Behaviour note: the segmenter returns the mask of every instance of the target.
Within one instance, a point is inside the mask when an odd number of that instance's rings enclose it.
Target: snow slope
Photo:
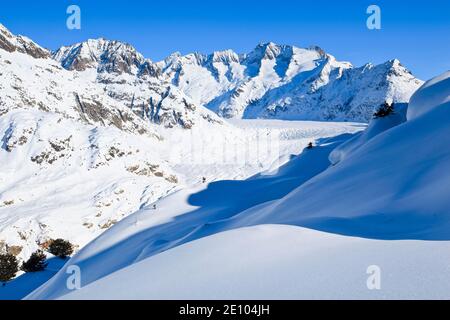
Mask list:
[[[207,299],[370,299],[450,299],[450,285],[448,281],[448,265],[450,242],[408,241],[396,241],[392,242],[340,236],[292,226],[274,225],[262,225],[225,232],[189,243],[144,260],[109,275],[90,285],[61,297],[61,299],[180,299],[184,300]],[[380,290],[368,290],[368,267],[375,265],[381,269]]]
[[[373,263],[389,269],[395,291],[380,292],[381,297],[395,298],[400,297],[448,297],[448,288],[440,276],[446,269],[446,254],[450,237],[449,201],[446,189],[450,176],[450,152],[445,138],[450,134],[450,110],[446,103],[439,104],[450,92],[450,86],[438,84],[447,82],[448,74],[435,80],[437,90],[427,90],[427,84],[415,94],[423,98],[421,103],[412,106],[427,108],[425,113],[384,131],[368,139],[333,166],[328,161],[329,153],[349,137],[344,136],[319,140],[316,147],[292,159],[276,171],[269,171],[243,181],[220,181],[209,184],[207,188],[181,190],[157,202],[158,212],[145,208],[123,220],[80,251],[68,264],[78,265],[83,272],[82,281],[87,297],[100,298],[105,295],[105,288],[122,288],[119,279],[139,279],[142,275],[151,277],[148,273],[140,272],[144,266],[154,270],[177,270],[183,266],[176,257],[183,257],[183,262],[189,267],[199,265],[190,258],[190,252],[200,259],[208,259],[208,252],[199,254],[200,248],[216,248],[227,251],[222,258],[212,258],[212,268],[216,261],[222,263],[216,274],[199,268],[193,276],[200,291],[207,278],[241,267],[238,256],[228,250],[231,237],[238,247],[255,249],[255,239],[240,243],[237,239],[262,233],[262,243],[272,243],[262,231],[241,228],[269,224],[299,226],[348,236],[334,236],[294,228],[293,234],[308,233],[313,239],[305,249],[295,249],[296,240],[275,241],[275,248],[292,248],[294,258],[280,250],[277,257],[288,260],[285,264],[269,263],[270,272],[265,275],[267,279],[280,277],[280,268],[320,268],[321,261],[329,267],[329,255],[335,255],[340,270],[347,274],[349,270],[365,270],[372,252],[376,252]],[[27,297],[33,299],[62,298],[71,292],[65,287],[66,275],[64,267],[55,277]],[[357,274],[348,277],[337,275],[331,283],[331,288],[336,288],[344,282],[357,291],[354,295],[350,292],[340,295],[332,290],[330,297],[370,297]],[[239,283],[248,283],[250,288],[255,289],[256,280],[244,272],[239,273],[231,289],[224,287],[218,278],[209,292],[219,297],[228,297],[227,292],[236,292],[242,288]],[[309,292],[298,297],[319,297],[329,287],[321,285],[320,273],[307,275],[320,277],[305,280],[305,274],[292,272],[294,279],[304,280]],[[268,280],[263,290],[242,291],[247,299],[266,294],[269,298],[271,290],[287,297],[297,297],[289,288],[285,292]],[[312,265],[296,258],[304,254],[305,250],[322,253],[326,256],[312,254]],[[155,289],[140,286],[138,298],[154,297]],[[169,284],[178,276],[171,274],[155,286]],[[255,261],[264,261],[270,257],[255,250]],[[280,232],[280,227],[266,229],[268,234]],[[235,200],[222,198],[224,194],[235,194]],[[237,261],[235,266],[229,266],[223,261]],[[422,242],[416,240],[441,240],[441,242]],[[410,269],[402,275],[407,261]],[[380,240],[363,240],[355,237],[371,238]],[[335,240],[331,241],[320,240],[330,237]],[[409,239],[417,241],[391,241]],[[359,269],[357,262],[364,261]],[[113,282],[106,282],[108,275]],[[282,277],[282,283],[288,282]]]
[[[450,95],[448,91],[448,87],[450,86],[450,70],[441,75],[432,79],[428,81],[422,86],[420,91],[415,92],[412,98],[411,96],[410,106],[408,109],[407,117],[409,121],[420,116],[434,109],[443,107],[447,107],[448,103],[450,100]]]
[[[22,274],[4,286],[0,287],[0,300],[20,300],[36,288],[40,286],[53,277],[64,265],[67,261],[67,259],[63,259],[52,257],[49,253],[48,255],[49,259],[47,260],[48,264],[46,268],[42,272],[24,273]]]
[[[139,209],[142,203],[152,202],[176,188],[181,178],[154,150],[161,149],[159,139],[122,132],[116,128],[87,126],[58,115],[35,110],[23,111],[14,110],[0,118],[0,136],[2,136],[2,148],[0,154],[0,228],[1,232],[0,241],[5,244],[21,248],[19,258],[26,258],[34,250],[44,245],[49,239],[61,237],[69,239],[77,246],[82,246],[128,214]]]
[[[330,162],[334,165],[343,160],[359,148],[365,145],[368,141],[377,136],[377,135],[406,121],[406,114],[408,106],[407,104],[394,104],[394,113],[388,117],[374,118],[365,130],[358,133],[353,137],[336,148],[332,151],[329,157]]]

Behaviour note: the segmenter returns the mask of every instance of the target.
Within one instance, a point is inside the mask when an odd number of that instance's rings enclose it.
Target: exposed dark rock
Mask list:
[[[148,76],[156,78],[159,78],[161,75],[161,71],[157,66],[152,63],[148,61],[145,62],[140,66],[138,74],[138,76]]]
[[[30,55],[35,58],[46,58],[50,57],[50,52],[40,47],[30,40],[21,36],[15,36],[12,34],[5,28],[0,24],[0,48],[5,50],[9,52],[19,52]]]

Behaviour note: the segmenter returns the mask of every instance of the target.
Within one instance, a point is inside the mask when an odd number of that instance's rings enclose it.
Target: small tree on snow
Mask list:
[[[4,285],[10,280],[16,276],[16,274],[19,270],[18,262],[15,256],[11,254],[0,254],[0,280],[3,284]]]
[[[388,102],[384,102],[384,104],[373,114],[374,118],[378,118],[385,117],[389,115],[394,113],[394,108],[393,104],[389,104]]]
[[[48,263],[46,263],[46,256],[42,250],[38,250],[33,253],[32,254],[28,260],[22,264],[21,269],[22,271],[27,272],[35,272],[42,271],[47,267]]]
[[[54,255],[63,259],[69,256],[73,253],[73,245],[68,241],[61,239],[57,239],[52,241],[49,247],[49,252]]]

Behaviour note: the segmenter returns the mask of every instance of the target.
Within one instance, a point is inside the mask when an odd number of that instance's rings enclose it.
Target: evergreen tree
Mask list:
[[[52,241],[49,247],[49,252],[54,255],[63,259],[69,256],[73,253],[73,245],[68,241],[61,239],[57,239]]]
[[[387,116],[394,113],[394,108],[393,104],[390,104],[386,102],[374,113],[374,118],[379,118]]]
[[[18,262],[15,256],[11,254],[0,254],[0,282],[2,282],[4,286],[5,285],[7,281],[8,281],[15,277],[17,272],[19,271],[19,267]]]
[[[42,250],[37,250],[36,252],[32,253],[32,254],[28,260],[22,264],[21,269],[22,271],[27,272],[35,272],[42,271],[47,267],[48,263],[46,263],[46,256]]]

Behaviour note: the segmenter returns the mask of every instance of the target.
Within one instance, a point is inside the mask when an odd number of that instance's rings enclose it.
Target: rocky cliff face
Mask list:
[[[83,71],[89,68],[96,68],[100,72],[107,72],[136,74],[145,61],[142,55],[135,50],[131,45],[117,41],[110,41],[103,39],[92,39],[85,42],[66,47],[61,48],[52,54],[53,58],[61,63],[64,68],[68,70],[72,70]]]
[[[8,52],[19,52],[27,54],[35,58],[47,58],[50,56],[50,52],[47,50],[42,48],[31,40],[23,36],[18,36],[14,35],[0,23],[0,48]]]

